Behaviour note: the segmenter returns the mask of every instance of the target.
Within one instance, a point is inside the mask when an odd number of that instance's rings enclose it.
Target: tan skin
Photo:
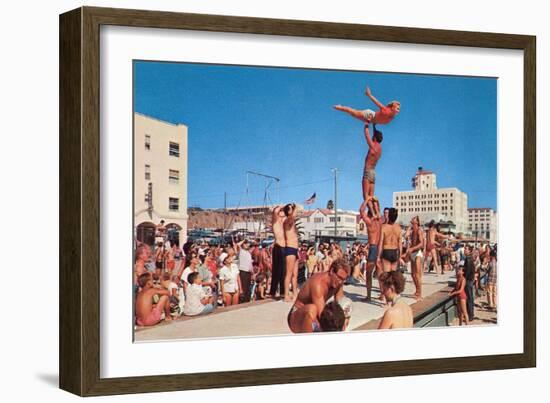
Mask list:
[[[370,169],[375,169],[376,165],[382,154],[382,149],[381,144],[376,141],[371,137],[369,132],[368,125],[364,125],[364,133],[369,149],[365,159],[364,168],[365,170]],[[375,208],[371,201],[374,195],[374,190],[375,186],[374,182],[371,182],[364,178],[362,180],[362,186],[363,200],[367,201],[369,208],[373,213],[375,217],[380,217],[380,210]]]
[[[466,283],[463,270],[464,269],[460,268],[457,273],[457,282],[455,288],[455,290],[450,292],[448,296],[457,296],[464,291]],[[459,310],[459,324],[461,327],[464,321],[465,325],[469,325],[469,321],[467,313],[467,309],[466,300],[462,299],[458,299],[457,303]]]
[[[381,232],[381,224],[380,219],[375,218],[370,214],[366,213],[365,208],[366,210],[367,203],[365,200],[360,207],[360,215],[366,225],[369,245],[378,245],[380,240]],[[378,275],[380,275],[382,269],[381,268],[380,262],[377,257],[377,262],[367,262],[366,271],[366,284],[367,292],[366,301],[371,301],[372,287],[372,272],[376,265]]]
[[[382,253],[383,249],[397,249],[400,255],[402,242],[401,228],[397,223],[391,224],[382,224],[379,246],[378,257],[381,258]],[[382,258],[383,270],[386,272],[395,271],[397,267],[398,261],[392,263]]]
[[[223,302],[224,306],[237,305],[239,301],[239,297],[240,293],[238,292],[242,289],[241,285],[240,276],[237,276],[237,281],[238,285],[237,289],[234,293],[224,292],[224,280],[220,280],[220,288],[222,295]],[[227,257],[224,261],[224,266],[230,267],[233,262],[233,257]]]
[[[142,321],[146,319],[153,309],[158,305],[162,307],[165,313],[165,321],[171,321],[172,319],[170,313],[169,292],[164,289],[154,288],[152,280],[150,278],[146,284],[138,294],[136,298],[136,317]],[[160,298],[157,304],[153,304],[153,297],[158,294]]]
[[[282,247],[286,247],[285,238],[285,232],[283,226],[285,219],[285,215],[283,211],[283,206],[278,206],[273,209],[272,215],[272,228],[274,236],[275,243]]]
[[[434,263],[435,269],[437,274],[441,274],[440,269],[437,258],[437,248],[441,246],[437,240],[448,239],[449,237],[437,231],[436,227],[432,225],[432,227],[428,229],[427,239],[427,245],[433,245],[433,247],[429,247],[430,251],[428,252],[432,259]]]
[[[285,293],[284,300],[286,302],[290,302],[294,299],[290,295],[290,284],[292,283],[293,296],[296,298],[298,292],[297,281],[297,274],[298,270],[297,259],[296,255],[287,255],[285,259],[286,270],[284,282]],[[286,247],[298,248],[299,241],[295,223],[296,213],[295,205],[292,205],[287,214],[286,218],[283,223],[284,234]]]
[[[412,254],[420,250],[423,250],[425,242],[424,235],[424,231],[420,227],[419,222],[416,216],[411,222],[412,227],[411,232],[411,244],[407,250],[406,255],[412,258]],[[422,257],[417,255],[412,263],[411,268],[413,281],[416,289],[415,293],[415,297],[418,301],[422,299],[422,274],[423,276]]]
[[[327,300],[334,296],[337,302],[344,296],[343,285],[349,273],[345,269],[341,268],[336,273],[332,270],[328,272],[320,273],[315,274],[307,280],[304,286],[300,291],[294,305],[296,309],[290,316],[290,330],[294,333],[308,333],[312,332],[312,324],[318,322]]]
[[[334,109],[348,113],[349,115],[366,123],[370,123],[370,121],[365,118],[363,111],[354,109],[350,107],[341,105],[335,105]],[[369,87],[367,86],[365,91],[365,95],[370,98],[373,103],[375,103],[377,107],[381,109],[385,107],[379,100],[375,98],[371,91]],[[392,103],[387,105],[394,111],[396,116],[400,111],[400,103]]]
[[[393,285],[389,287],[385,287],[384,293],[386,300],[390,302],[390,307],[386,310],[378,328],[381,329],[413,328],[413,318],[412,309],[405,302],[400,300],[396,301],[398,296]]]
[[[145,266],[145,264],[149,256],[149,254],[146,248],[141,246],[138,250],[139,254],[136,259],[136,262],[134,266],[134,284],[137,284],[137,279],[138,279],[140,275],[144,274],[147,270]]]

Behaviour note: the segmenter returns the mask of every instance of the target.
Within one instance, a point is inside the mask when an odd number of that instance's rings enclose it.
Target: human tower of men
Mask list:
[[[400,300],[400,294],[404,288],[404,279],[402,274],[396,270],[400,258],[402,241],[400,225],[396,224],[397,212],[396,208],[390,208],[387,219],[382,223],[379,202],[375,195],[376,165],[382,154],[383,133],[376,129],[376,125],[389,124],[400,111],[400,102],[392,101],[385,105],[376,99],[367,86],[365,93],[379,109],[375,111],[369,109],[359,110],[344,105],[335,105],[334,109],[348,114],[364,123],[364,133],[369,149],[365,159],[362,180],[362,188],[363,202],[360,208],[360,214],[367,227],[369,247],[366,276],[367,280],[367,301],[371,301],[372,283],[372,273],[376,266],[380,290],[380,300],[390,305],[380,323],[380,328],[411,327],[413,322],[411,309],[406,303]],[[343,285],[350,274],[350,264],[342,258],[333,261],[329,271],[312,276],[300,291],[287,317],[289,327],[294,333],[345,330],[346,319],[351,309],[351,301],[344,297]],[[371,123],[373,128],[372,138],[369,129]],[[326,304],[333,296],[335,301]],[[344,308],[347,307],[347,316]]]

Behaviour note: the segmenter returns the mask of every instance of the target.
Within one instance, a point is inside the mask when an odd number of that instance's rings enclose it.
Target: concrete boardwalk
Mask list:
[[[283,301],[274,301],[268,300],[236,307],[227,310],[219,311],[203,317],[185,318],[163,323],[154,327],[136,329],[135,336],[135,342],[197,338],[251,336],[292,334],[287,325],[287,315],[292,305]],[[373,279],[373,302],[368,303],[363,300],[366,295],[365,285],[346,285],[344,289],[346,296],[353,301],[351,321],[348,330],[352,330],[382,316],[386,308],[375,299],[380,295],[377,280]],[[455,281],[454,271],[439,275],[423,273],[423,296],[428,296],[448,286],[449,281]],[[402,299],[410,305],[416,302],[413,296],[415,290],[409,273],[405,274],[407,281],[405,290],[402,294]]]

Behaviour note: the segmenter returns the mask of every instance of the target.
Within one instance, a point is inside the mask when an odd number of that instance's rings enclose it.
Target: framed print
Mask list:
[[[536,365],[536,300],[535,37],[531,36],[83,7],[60,15],[60,388],[84,396],[530,367]]]

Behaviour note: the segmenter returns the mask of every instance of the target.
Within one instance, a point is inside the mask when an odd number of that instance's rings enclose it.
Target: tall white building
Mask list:
[[[178,231],[180,244],[186,241],[188,215],[187,210],[187,140],[188,130],[186,125],[166,122],[137,113],[134,113],[134,223],[137,239],[152,245],[154,241],[154,227],[163,219],[167,228],[171,231]]]
[[[432,220],[439,222],[446,222],[451,221],[454,225],[454,232],[459,232],[466,233],[468,230],[468,214],[467,205],[468,201],[466,193],[462,192],[457,188],[437,188],[436,174],[432,171],[424,170],[420,167],[412,179],[412,184],[413,190],[407,191],[399,191],[393,193],[393,206],[398,209],[398,223],[408,225],[413,216],[418,215],[422,225]]]
[[[313,239],[318,235],[325,235],[329,236],[334,235],[335,222],[337,219],[337,236],[357,236],[357,212],[344,210],[338,210],[336,216],[334,210],[323,209],[319,209],[304,212],[299,216],[301,229],[304,234],[304,239]]]
[[[469,224],[469,231],[473,236],[490,240],[492,242],[498,242],[497,214],[492,208],[468,208]]]

